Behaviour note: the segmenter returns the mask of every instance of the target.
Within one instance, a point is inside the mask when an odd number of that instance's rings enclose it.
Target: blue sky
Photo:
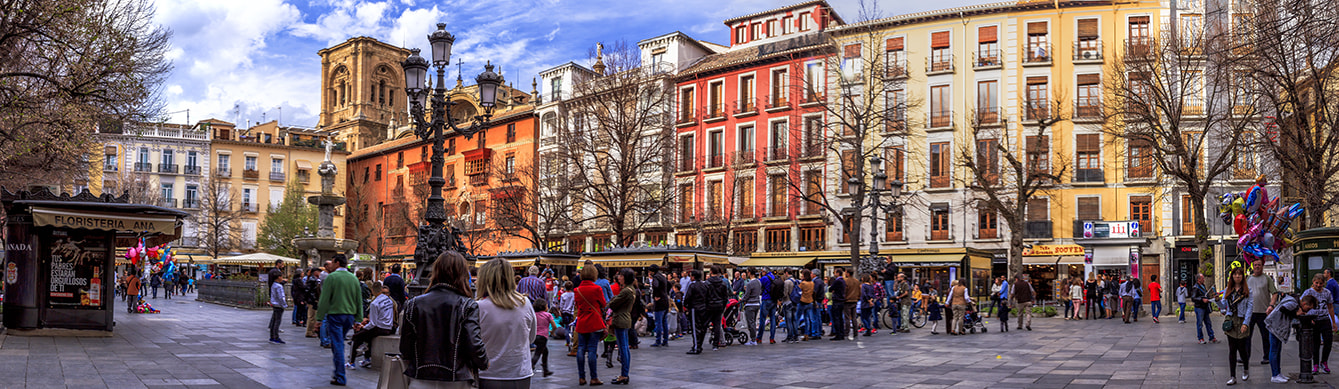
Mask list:
[[[244,124],[279,119],[283,125],[314,126],[318,113],[320,60],[316,51],[355,36],[370,36],[392,44],[427,50],[426,35],[441,21],[457,38],[452,57],[464,60],[466,79],[480,72],[485,59],[491,60],[518,89],[529,90],[530,79],[544,69],[573,60],[582,63],[596,42],[637,41],[678,30],[698,39],[725,44],[729,36],[722,20],[799,2],[795,0],[578,0],[438,0],[156,0],[157,21],[174,31],[169,56],[176,68],[163,87],[170,122],[187,123],[187,113],[191,122],[211,117]],[[943,0],[932,2],[894,0],[876,2],[882,17],[978,3],[982,0]],[[828,0],[847,22],[859,19],[860,0]]]

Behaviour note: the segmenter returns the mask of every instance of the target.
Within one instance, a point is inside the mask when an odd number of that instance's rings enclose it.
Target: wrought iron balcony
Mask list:
[[[148,172],[152,171],[153,164],[145,162],[136,162],[134,165],[134,171],[139,172]]]
[[[184,167],[184,174],[189,175],[196,175],[196,176],[200,175],[201,167],[197,165],[188,165]]]

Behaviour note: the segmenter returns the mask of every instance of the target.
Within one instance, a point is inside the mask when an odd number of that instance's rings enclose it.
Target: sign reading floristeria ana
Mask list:
[[[1055,256],[1084,255],[1084,250],[1083,246],[1077,245],[1034,245],[1029,248],[1024,248],[1022,252],[1023,256]]]
[[[111,231],[129,231],[168,234],[175,234],[176,220],[172,217],[156,217],[116,215],[84,211],[77,212],[65,210],[59,210],[37,207],[33,207],[32,211],[34,222],[38,226]]]

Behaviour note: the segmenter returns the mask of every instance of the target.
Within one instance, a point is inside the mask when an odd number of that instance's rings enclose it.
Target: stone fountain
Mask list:
[[[319,214],[318,229],[316,236],[300,237],[293,240],[295,247],[304,254],[302,265],[305,269],[312,265],[318,265],[335,254],[342,253],[351,259],[353,250],[358,246],[358,242],[353,240],[336,238],[333,227],[334,215],[334,207],[346,203],[346,198],[334,192],[335,179],[338,169],[336,165],[331,162],[330,156],[334,143],[328,138],[324,141],[325,149],[325,155],[317,170],[321,180],[321,194],[308,196],[309,203],[317,205]]]

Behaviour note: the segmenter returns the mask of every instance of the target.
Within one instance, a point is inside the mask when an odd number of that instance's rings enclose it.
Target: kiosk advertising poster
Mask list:
[[[104,305],[102,272],[108,248],[104,246],[108,240],[105,233],[74,231],[54,231],[48,270],[47,306],[51,308],[72,309],[102,309]]]
[[[1131,277],[1136,279],[1140,278],[1139,266],[1140,264],[1140,253],[1138,247],[1130,247],[1130,264],[1129,266],[1130,270],[1129,272]]]

